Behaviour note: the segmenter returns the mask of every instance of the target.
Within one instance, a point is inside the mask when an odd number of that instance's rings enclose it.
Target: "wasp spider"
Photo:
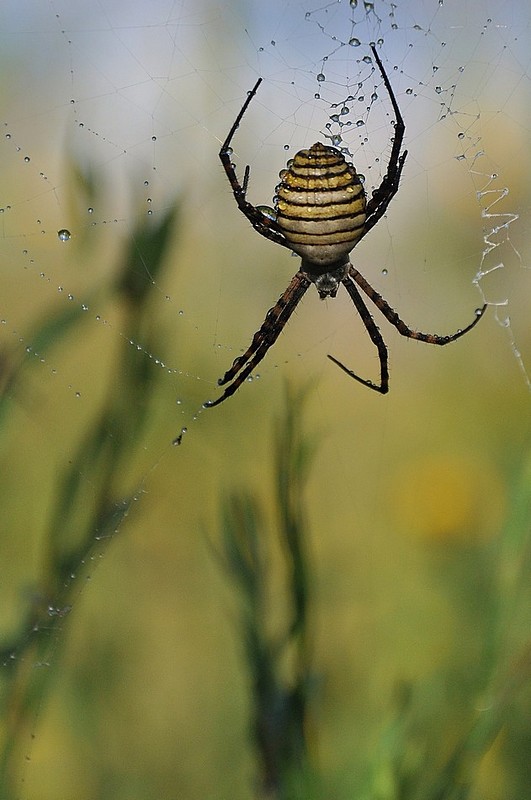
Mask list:
[[[335,297],[341,283],[347,290],[379,354],[380,380],[378,384],[360,377],[332,356],[327,356],[347,374],[362,384],[382,394],[387,393],[389,380],[387,347],[358,289],[362,290],[402,336],[437,345],[445,345],[461,337],[474,327],[486,310],[486,304],[476,311],[475,319],[464,328],[451,335],[426,334],[410,329],[386,301],[349,262],[349,253],[383,216],[397,191],[407,152],[402,149],[405,125],[391,86],[375,46],[371,43],[371,49],[393,108],[395,118],[392,148],[387,171],[380,185],[368,200],[361,180],[355,169],[336,148],[317,142],[308,149],[299,151],[280,174],[281,179],[274,198],[275,211],[253,206],[246,198],[251,167],[246,166],[242,185],[231,162],[233,137],[261,82],[257,81],[247,98],[219,152],[220,157],[239,209],[261,235],[301,256],[302,260],[300,268],[274,307],[270,309],[247,350],[235,359],[232,365],[217,384],[227,388],[218,399],[204,403],[209,407],[217,405],[232,395],[260,362],[277,339],[308,287],[313,283],[322,299]]]

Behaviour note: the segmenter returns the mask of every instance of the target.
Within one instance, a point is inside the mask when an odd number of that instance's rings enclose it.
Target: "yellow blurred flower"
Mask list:
[[[443,540],[450,539],[466,542],[482,541],[496,533],[503,518],[505,506],[505,487],[495,468],[480,459],[469,454],[452,454],[438,453],[422,456],[404,464],[396,473],[393,479],[390,494],[391,510],[398,523],[412,534],[424,538]]]

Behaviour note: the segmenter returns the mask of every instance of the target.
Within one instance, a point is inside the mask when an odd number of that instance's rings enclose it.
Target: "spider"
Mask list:
[[[385,395],[389,388],[388,351],[381,334],[358,289],[362,290],[402,336],[437,345],[445,345],[463,336],[475,326],[486,310],[487,304],[476,310],[474,321],[450,336],[422,333],[408,327],[395,311],[350,262],[349,253],[383,216],[398,189],[408,150],[402,150],[405,125],[389,80],[373,43],[371,49],[389,97],[395,116],[391,153],[386,173],[379,187],[373,190],[371,198],[367,198],[361,179],[355,168],[336,148],[317,142],[308,149],[299,150],[281,173],[274,200],[275,210],[253,206],[246,198],[251,168],[246,165],[241,185],[231,159],[231,141],[261,82],[261,77],[249,93],[220,150],[219,155],[238,207],[259,234],[302,257],[300,268],[281,297],[269,311],[247,350],[236,359],[217,384],[226,387],[221,397],[205,402],[206,407],[216,406],[234,394],[242,383],[262,360],[275,342],[310,284],[314,284],[321,299],[334,298],[342,283],[350,296],[379,355],[380,383],[360,377],[333,356],[327,356],[349,376],[365,386]]]

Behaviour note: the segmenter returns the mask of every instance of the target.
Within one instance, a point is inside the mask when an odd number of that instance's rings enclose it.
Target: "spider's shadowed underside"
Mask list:
[[[322,299],[335,297],[341,283],[347,290],[379,355],[381,380],[377,383],[360,377],[332,356],[327,356],[347,374],[362,384],[382,394],[387,393],[389,388],[388,351],[380,332],[358,289],[365,293],[386,318],[403,336],[436,345],[445,345],[463,336],[475,326],[486,310],[486,304],[475,312],[475,318],[470,324],[451,335],[426,334],[410,329],[384,299],[350,263],[349,254],[364,235],[381,219],[398,190],[407,151],[402,149],[405,127],[395,96],[375,46],[371,43],[371,49],[393,108],[395,118],[392,148],[386,173],[380,185],[368,200],[357,170],[337,149],[317,142],[308,149],[299,151],[280,174],[280,183],[274,198],[274,212],[266,213],[246,200],[250,168],[246,166],[242,185],[231,162],[233,137],[261,82],[260,78],[249,93],[220,150],[219,155],[232,189],[238,207],[261,235],[289,249],[303,259],[300,268],[274,307],[269,310],[261,327],[255,334],[248,349],[235,359],[231,367],[217,383],[226,389],[219,398],[205,403],[205,407],[216,406],[232,395],[257,366],[277,339],[308,287],[313,283]]]

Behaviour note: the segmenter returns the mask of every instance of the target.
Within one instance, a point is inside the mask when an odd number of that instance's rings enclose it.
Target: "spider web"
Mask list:
[[[344,297],[336,308],[307,297],[289,329],[260,367],[261,381],[242,387],[222,412],[204,410],[201,403],[217,395],[216,379],[239,353],[296,270],[297,262],[255,234],[236,210],[216,154],[247,93],[260,74],[264,80],[233,142],[238,173],[251,164],[249,196],[252,203],[270,205],[279,171],[296,151],[320,139],[340,147],[364,176],[368,190],[379,185],[386,168],[392,133],[389,101],[370,60],[369,42],[377,42],[406,123],[408,157],[401,190],[367,242],[357,247],[354,263],[412,326],[443,334],[466,324],[485,301],[494,309],[475,331],[476,343],[462,355],[479,386],[509,385],[511,397],[527,396],[531,345],[525,303],[530,287],[525,221],[529,164],[529,15],[521,5],[418,1],[404,7],[386,2],[276,2],[242,7],[205,2],[97,3],[28,2],[2,10],[2,61],[8,80],[3,96],[0,326],[5,535],[1,544],[3,621],[1,629],[6,708],[24,698],[32,710],[20,723],[12,779],[20,800],[62,796],[112,796],[112,757],[134,765],[159,720],[165,697],[175,696],[174,717],[161,727],[185,725],[190,739],[203,735],[188,698],[198,662],[205,665],[213,648],[223,648],[219,617],[206,622],[206,639],[190,645],[190,635],[217,597],[215,569],[205,568],[195,580],[171,564],[196,564],[205,557],[197,536],[199,510],[212,525],[220,481],[251,473],[260,480],[268,449],[265,407],[274,414],[286,369],[301,379],[324,371],[327,351],[370,375],[376,367],[370,344],[353,346],[354,312]],[[156,673],[175,658],[175,641],[188,641],[153,695],[136,744],[98,746],[104,716],[90,718],[76,733],[67,722],[81,692],[96,696],[97,676],[88,674],[87,641],[93,641],[102,674],[125,658],[130,686],[142,686],[147,653],[156,648]],[[146,756],[147,767],[118,778],[123,796],[163,796],[178,783],[181,797],[207,796],[210,786],[191,787],[191,776],[201,772],[201,758],[179,748],[180,764],[172,769],[173,736],[162,736]],[[403,396],[413,364],[412,349],[392,339],[397,397]],[[21,665],[35,674],[33,706],[10,677]],[[251,417],[241,418],[244,395],[261,422],[256,441],[247,435]],[[109,496],[101,485],[103,452],[114,468]],[[84,541],[84,508],[95,524],[90,547]],[[337,409],[320,407],[322,424],[335,424]],[[220,672],[231,687],[233,664],[228,656]],[[238,796],[228,777],[216,796]],[[65,619],[78,614],[65,651]],[[89,727],[90,752],[85,763],[80,742]],[[129,720],[125,695],[118,714],[123,730]],[[204,687],[212,678],[204,665],[196,678]],[[346,382],[336,384],[345,395],[360,390]],[[121,674],[109,686],[107,700],[115,697]],[[207,692],[197,718],[209,713]],[[131,381],[115,372],[119,358]],[[242,710],[229,719],[243,729]],[[428,371],[431,351],[418,357]],[[100,561],[113,539],[113,556]],[[131,646],[127,626],[139,634]]]

